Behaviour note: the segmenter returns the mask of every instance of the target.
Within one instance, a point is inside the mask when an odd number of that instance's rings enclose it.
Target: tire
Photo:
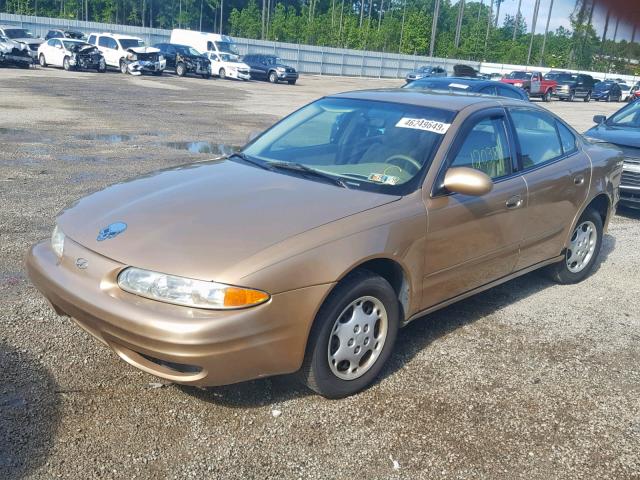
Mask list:
[[[185,65],[181,62],[176,65],[176,74],[180,77],[184,77],[186,74],[187,73]]]
[[[608,96],[605,98],[605,100],[607,103],[611,102],[611,98],[610,95],[606,95]]]
[[[575,97],[575,93],[576,92],[572,91],[567,99],[567,101],[572,102],[573,102]]]
[[[318,312],[309,336],[303,364],[298,374],[301,380],[312,390],[327,398],[342,398],[356,393],[364,389],[374,381],[392,352],[397,335],[400,319],[400,309],[397,296],[390,284],[383,278],[369,271],[361,270],[349,275],[335,287]],[[351,360],[331,358],[338,350],[331,351],[339,345],[345,345],[345,355],[351,356]],[[340,342],[339,335],[351,337]],[[359,311],[363,317],[359,318],[352,314]],[[366,316],[369,311],[375,315],[371,318]],[[357,359],[360,363],[356,367],[353,361]],[[348,319],[350,310],[352,316]]]
[[[588,92],[586,96],[584,97],[583,101],[587,103],[590,102],[591,98],[591,92]]]
[[[163,72],[163,70],[157,70],[152,72],[152,75],[157,76],[162,76]]]
[[[582,215],[578,221],[570,239],[570,245],[565,252],[565,258],[560,262],[549,267],[549,272],[552,279],[561,284],[570,284],[577,283],[585,279],[591,272],[595,264],[601,248],[603,231],[603,222],[599,213],[593,209],[588,209]],[[575,242],[584,242],[578,249],[571,249],[571,245]],[[578,231],[587,236],[580,240],[578,237]],[[592,233],[588,234],[588,228],[585,233],[585,226],[592,229]],[[574,265],[571,269],[569,265]],[[578,252],[587,252],[582,254]],[[582,266],[579,262],[583,262]]]
[[[278,83],[278,79],[277,75],[275,71],[273,71],[269,73],[268,77],[268,81],[273,84],[277,84]]]
[[[226,79],[226,70],[224,68],[220,68],[219,73],[219,78],[222,79]]]
[[[542,99],[542,101],[545,102],[549,102],[550,100],[551,94],[549,90],[548,90],[543,94]]]
[[[63,60],[63,67],[65,71],[69,71],[72,69],[70,64],[69,61],[69,57],[67,56],[65,56]]]
[[[39,56],[39,63],[40,67],[44,68],[47,67],[46,59],[45,58],[44,54],[41,53]]]
[[[210,79],[211,77],[211,73],[205,73],[207,74],[202,74],[202,78],[205,79]]]
[[[100,73],[105,73],[107,69],[106,63],[105,63],[104,59],[100,61],[99,64],[97,68],[97,72]]]
[[[294,85],[296,84],[296,80],[288,80],[288,84],[290,85]]]
[[[128,72],[128,70],[126,62],[124,60],[120,60],[120,72],[123,74],[127,74]]]

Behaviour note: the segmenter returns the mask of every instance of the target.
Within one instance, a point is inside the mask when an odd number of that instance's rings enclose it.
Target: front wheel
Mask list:
[[[221,79],[225,79],[226,77],[226,72],[224,68],[221,68],[219,71],[219,78]]]
[[[63,67],[65,71],[67,71],[71,70],[70,60],[68,56],[65,56],[63,60]]]
[[[371,272],[364,270],[351,273],[337,286],[324,303],[317,315],[309,337],[304,362],[299,374],[304,383],[314,391],[327,398],[342,398],[353,394],[365,388],[372,383],[391,354],[395,341],[400,320],[400,311],[398,299],[391,285],[383,278]]]
[[[551,95],[550,91],[546,91],[543,95],[542,99],[544,103],[545,102],[549,102],[551,97]]]
[[[39,57],[39,65],[44,68],[48,66],[47,65],[46,60],[44,54],[40,54]]]
[[[571,92],[567,100],[567,101],[572,102],[574,101],[575,96],[575,92]]]
[[[591,92],[588,92],[584,99],[583,100],[588,103],[589,101],[590,103],[591,97]]]
[[[573,232],[563,260],[556,264],[551,266],[549,270],[552,278],[557,282],[563,284],[571,284],[580,282],[587,277],[593,268],[600,251],[602,241],[603,229],[603,222],[599,213],[593,209],[589,209],[582,214]]]
[[[121,60],[120,63],[120,70],[122,74],[127,74],[128,72],[128,67],[127,63],[123,60]]]
[[[105,73],[107,69],[106,63],[105,62],[103,58],[102,60],[100,60],[97,68],[97,72],[100,73]]]
[[[288,84],[290,85],[294,85],[296,84],[296,80],[288,80]]]
[[[202,78],[205,79],[210,79],[211,77],[211,73],[204,73],[206,74],[202,74]]]
[[[182,77],[186,75],[186,66],[182,63],[178,63],[176,67],[176,74],[180,77]]]
[[[268,79],[270,83],[274,84],[278,83],[278,78],[276,72],[273,71],[269,73]]]

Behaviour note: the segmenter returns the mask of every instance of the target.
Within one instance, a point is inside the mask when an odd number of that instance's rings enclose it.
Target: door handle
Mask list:
[[[584,182],[584,176],[582,175],[576,175],[573,180],[575,185],[582,185]]]
[[[523,203],[522,197],[519,195],[515,195],[507,200],[505,204],[507,208],[512,209],[519,208]]]

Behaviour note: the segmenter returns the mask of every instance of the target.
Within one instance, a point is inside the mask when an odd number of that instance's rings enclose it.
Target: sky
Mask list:
[[[570,29],[571,27],[569,18],[575,7],[575,0],[554,0],[553,10],[549,26],[550,31],[553,31],[559,27],[563,26]],[[541,0],[536,28],[536,33],[543,33],[545,28],[551,0]],[[606,15],[606,9],[596,4],[593,21],[594,26],[598,35],[602,35],[604,27]],[[517,12],[518,0],[504,0],[501,6],[500,11],[499,25],[501,25],[504,19],[507,14],[515,16]],[[535,0],[522,0],[521,11],[530,32],[531,26],[535,4]],[[617,40],[622,39],[631,40],[632,31],[632,27],[621,20],[618,29]],[[612,38],[614,32],[616,20],[611,17],[607,38]],[[635,42],[640,41],[640,28],[636,35]],[[627,0],[632,4],[640,0]],[[484,0],[486,6],[491,0]]]

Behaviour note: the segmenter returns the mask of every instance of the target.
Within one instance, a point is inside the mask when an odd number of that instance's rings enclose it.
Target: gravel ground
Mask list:
[[[69,203],[97,189],[157,169],[210,157],[184,148],[217,150],[244,143],[250,130],[263,128],[306,102],[326,93],[368,87],[399,85],[400,81],[302,77],[297,86],[172,77],[155,78],[34,70],[2,70],[0,86],[0,478],[227,478],[231,479],[348,478],[640,479],[640,299],[639,214],[623,210],[613,219],[603,244],[602,261],[595,274],[579,285],[557,286],[535,272],[419,320],[401,331],[395,353],[379,381],[364,393],[341,401],[329,401],[314,395],[285,376],[206,390],[168,385],[127,365],[69,321],[54,314],[26,277],[21,259],[30,244],[49,235],[57,212]],[[583,132],[595,113],[611,114],[619,105],[551,102],[550,107]],[[180,142],[212,142],[193,146]]]

